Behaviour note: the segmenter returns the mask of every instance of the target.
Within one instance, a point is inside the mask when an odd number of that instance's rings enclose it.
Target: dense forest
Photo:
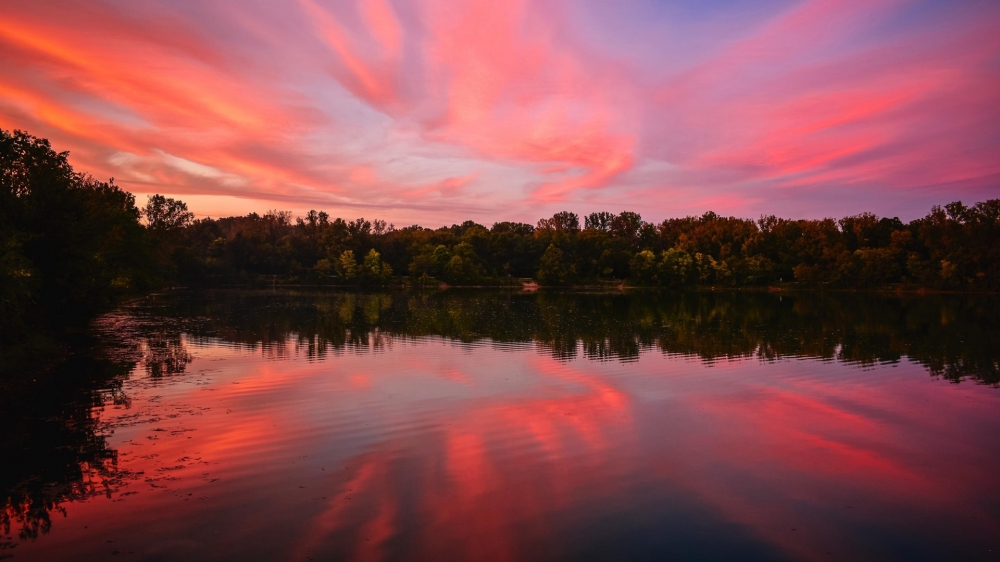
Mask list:
[[[72,170],[65,153],[56,153],[47,141],[21,132],[0,132],[0,316],[6,319],[0,333],[19,330],[42,318],[59,320],[86,316],[122,293],[143,291],[166,284],[212,285],[254,282],[359,285],[411,284],[498,285],[532,279],[545,286],[604,284],[677,288],[697,286],[734,287],[759,286],[782,282],[839,288],[867,288],[898,284],[931,289],[997,291],[1000,283],[1000,198],[967,206],[959,202],[932,208],[927,216],[910,222],[864,213],[839,219],[797,220],[763,216],[756,220],[707,214],[650,223],[634,212],[595,212],[583,217],[565,211],[531,224],[500,221],[488,227],[471,221],[434,229],[414,225],[400,228],[381,220],[331,218],[326,212],[313,211],[294,219],[289,212],[277,211],[236,217],[195,219],[183,202],[156,194],[140,210],[132,195],[110,181],[103,182]]]
[[[643,221],[638,212],[593,213],[583,218],[564,211],[535,224],[499,222],[489,227],[471,221],[436,229],[411,226],[399,229],[382,221],[331,219],[326,213],[312,211],[293,222],[289,214],[280,212],[186,222],[174,228],[163,267],[188,281],[274,275],[289,280],[312,283],[382,283],[396,276],[408,276],[412,282],[441,281],[453,285],[501,284],[507,278],[533,278],[543,285],[598,284],[615,280],[634,286],[756,286],[784,281],[849,288],[905,283],[920,287],[961,290],[997,290],[1000,279],[1000,202],[999,198],[968,207],[957,201],[909,223],[865,213],[840,219],[794,220],[765,216],[757,220],[719,216],[710,212],[698,217],[672,218],[657,224]]]

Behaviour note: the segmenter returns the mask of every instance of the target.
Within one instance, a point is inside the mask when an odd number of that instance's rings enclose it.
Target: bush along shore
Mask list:
[[[1000,198],[969,205],[958,202],[932,208],[925,217],[908,222],[866,213],[835,219],[785,219],[770,215],[754,219],[705,214],[650,223],[634,212],[558,213],[535,223],[497,222],[490,227],[470,221],[434,229],[415,226],[397,227],[382,220],[332,218],[324,211],[311,211],[301,218],[284,211],[195,220],[184,202],[159,195],[151,196],[141,210],[132,195],[111,181],[104,182],[73,170],[65,152],[56,152],[47,141],[20,131],[0,131],[0,318],[0,336],[7,338],[41,324],[71,325],[105,308],[121,295],[140,293],[168,285],[287,284],[362,286],[520,286],[659,287],[676,289],[700,286],[739,288],[774,287],[887,288],[996,292],[1000,285]]]

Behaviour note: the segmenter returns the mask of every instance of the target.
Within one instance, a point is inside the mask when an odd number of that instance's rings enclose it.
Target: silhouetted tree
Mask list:
[[[0,318],[0,335],[13,335],[32,325],[80,320],[109,303],[117,295],[130,290],[144,288],[148,279],[144,267],[146,239],[132,195],[120,189],[113,181],[101,182],[73,170],[67,160],[68,152],[56,153],[47,142],[20,131],[10,132],[0,129]]]
[[[193,214],[188,212],[187,205],[183,202],[157,194],[148,197],[148,201],[142,213],[150,229],[156,231],[172,231],[189,225],[193,219]]]

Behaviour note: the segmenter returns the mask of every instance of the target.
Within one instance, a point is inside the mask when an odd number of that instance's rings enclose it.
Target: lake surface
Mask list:
[[[365,293],[278,290],[168,293],[133,302],[98,320],[93,341],[53,371],[27,372],[0,395],[0,502],[0,558],[19,560],[538,560],[565,559],[929,560],[1000,559],[1000,303],[996,297],[713,293],[570,294],[468,291]]]

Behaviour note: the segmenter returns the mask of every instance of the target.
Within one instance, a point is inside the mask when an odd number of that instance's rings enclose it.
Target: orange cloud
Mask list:
[[[348,216],[359,208],[404,225],[420,220],[440,224],[465,220],[534,220],[555,210],[591,211],[593,206],[641,204],[650,220],[725,200],[733,213],[794,212],[922,211],[956,194],[969,199],[995,195],[997,98],[1000,7],[928,6],[919,14],[905,0],[812,0],[743,12],[739,3],[724,10],[736,23],[698,12],[706,7],[620,5],[611,18],[600,5],[585,3],[353,0],[300,0],[293,8],[144,0],[122,4],[72,1],[55,6],[24,0],[11,0],[0,6],[0,125],[50,138],[81,170],[116,179],[135,192],[196,195],[219,206],[193,209],[198,214],[227,215],[225,201],[287,207],[298,213],[313,207]],[[857,197],[829,195],[846,188]]]

